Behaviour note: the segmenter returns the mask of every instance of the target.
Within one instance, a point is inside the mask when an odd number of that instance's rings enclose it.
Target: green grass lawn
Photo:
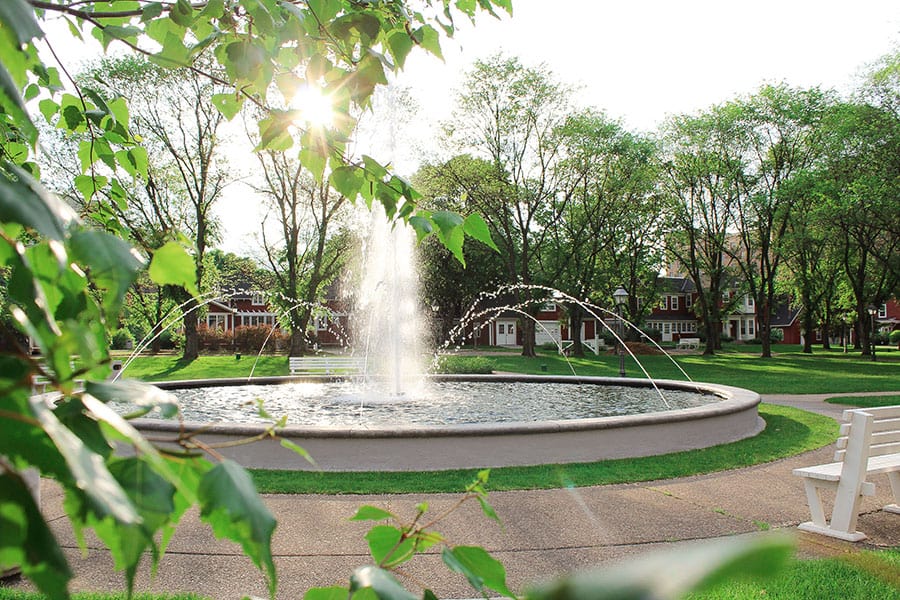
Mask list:
[[[845,396],[829,398],[824,401],[831,404],[844,405],[853,407],[868,408],[872,408],[897,405],[900,405],[900,395],[886,395],[882,396]]]
[[[793,560],[787,568],[768,579],[747,581],[731,580],[706,591],[687,595],[687,600],[757,600],[761,598],[776,600],[900,600],[900,549],[892,549],[876,552],[864,551],[833,559]]]
[[[691,379],[748,388],[763,394],[801,394],[830,392],[837,393],[883,391],[897,391],[900,387],[900,352],[882,351],[875,363],[856,353],[843,354],[839,351],[818,351],[811,355],[802,354],[797,346],[779,345],[775,347],[777,355],[768,359],[759,358],[759,346],[735,346],[728,347],[726,351],[711,357],[695,354],[678,354],[673,357]],[[251,368],[255,376],[288,375],[287,357],[283,356],[243,356],[239,361],[232,355],[203,356],[187,364],[174,355],[158,356],[139,356],[124,372],[123,377],[153,381],[250,376]],[[580,359],[564,357],[552,352],[541,352],[537,358],[524,358],[514,351],[490,355],[497,371],[538,374],[601,376],[618,376],[618,358],[612,355],[590,356]],[[664,356],[641,356],[640,362],[652,377],[660,379],[686,379],[670,359]],[[644,377],[643,373],[630,357],[626,361],[626,370],[629,377]]]

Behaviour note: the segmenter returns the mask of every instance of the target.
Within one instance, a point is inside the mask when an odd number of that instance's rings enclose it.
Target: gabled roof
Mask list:
[[[213,300],[208,303],[209,312],[214,313],[234,313],[236,310],[223,303],[217,300]]]
[[[694,293],[696,290],[694,283],[691,279],[684,277],[668,277],[664,276],[657,279],[657,284],[660,292],[667,293],[672,293],[687,294]]]
[[[793,307],[786,303],[779,303],[776,307],[773,313],[770,325],[773,327],[789,327],[794,323],[802,310],[802,306]]]

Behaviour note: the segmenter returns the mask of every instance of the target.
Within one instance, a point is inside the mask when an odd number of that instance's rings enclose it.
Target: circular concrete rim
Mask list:
[[[660,389],[695,391],[715,395],[720,401],[692,408],[628,415],[582,419],[454,425],[429,425],[399,426],[391,428],[366,426],[340,427],[289,425],[278,430],[279,435],[286,438],[346,438],[369,439],[392,438],[479,437],[498,435],[555,433],[641,427],[645,426],[715,418],[756,409],[761,399],[758,393],[746,389],[717,384],[668,380],[654,380],[625,378],[507,374],[488,375],[444,375],[432,376],[433,380],[442,381],[553,383],[611,385],[652,388],[654,383]],[[201,430],[208,435],[251,436],[263,433],[271,428],[265,424],[251,424],[183,422],[154,419],[137,419],[132,422],[142,431],[178,432]],[[342,377],[272,377],[187,380],[153,383],[159,388],[169,390],[173,389],[239,385],[269,385],[296,382],[314,382],[339,381]]]

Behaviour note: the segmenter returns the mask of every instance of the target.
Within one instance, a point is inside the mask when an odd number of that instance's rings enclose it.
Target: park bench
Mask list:
[[[323,374],[327,375],[340,374],[359,374],[365,371],[366,362],[365,358],[349,356],[329,356],[300,357],[289,357],[289,367],[291,375],[302,374]]]
[[[894,499],[894,503],[884,507],[886,511],[900,514],[900,405],[878,408],[844,410],[839,437],[837,441],[836,462],[792,470],[794,474],[803,478],[812,520],[799,525],[799,529],[850,541],[857,541],[867,538],[865,534],[856,530],[857,519],[861,497],[875,495],[875,485],[867,480],[868,475],[884,473],[888,476]],[[827,522],[820,493],[822,489],[834,490],[835,496],[831,519]]]
[[[680,350],[693,349],[699,349],[700,345],[700,339],[695,337],[690,338],[682,338],[677,341],[676,349]]]

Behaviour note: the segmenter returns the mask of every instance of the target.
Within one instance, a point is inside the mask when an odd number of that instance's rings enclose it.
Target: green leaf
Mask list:
[[[4,63],[0,63],[0,106],[8,113],[12,116],[18,128],[28,141],[32,147],[36,144],[38,132],[30,117],[23,100],[19,93],[18,87],[3,64]]]
[[[442,553],[443,562],[453,571],[464,575],[468,580],[471,586],[480,593],[484,592],[485,586],[505,596],[512,598],[517,598],[507,587],[505,570],[501,563],[489,555],[483,548],[475,546],[458,546],[452,549],[445,549]]]
[[[104,402],[131,404],[138,407],[140,414],[134,416],[142,416],[154,409],[158,408],[163,418],[172,418],[178,414],[179,406],[177,397],[150,384],[136,381],[88,381],[85,385],[85,391],[91,395]],[[124,418],[131,418],[130,414]]]
[[[365,184],[365,177],[361,170],[356,167],[344,165],[337,168],[332,171],[330,178],[331,183],[335,190],[344,197],[352,201],[356,199],[360,192],[360,188]]]
[[[81,194],[87,204],[89,205],[94,195],[108,183],[108,178],[101,176],[77,175],[74,180],[74,184],[76,188]]]
[[[443,60],[440,44],[440,35],[434,28],[429,25],[424,25],[413,32],[413,38],[426,50],[430,52],[439,59]]]
[[[402,539],[402,531],[396,527],[385,525],[379,525],[371,528],[365,536],[369,547],[370,553],[376,563],[381,564],[388,558],[400,543]]]
[[[463,228],[466,235],[472,237],[488,246],[494,250],[499,252],[498,248],[492,239],[488,225],[479,214],[474,213],[466,217],[463,223]]]
[[[31,398],[30,402],[33,413],[66,462],[77,487],[86,495],[94,512],[101,518],[109,516],[126,525],[135,525],[139,523],[140,517],[120,486],[108,471],[101,456],[88,449],[82,440],[60,422],[42,398],[36,396]]]
[[[13,222],[34,230],[48,238],[59,241],[63,240],[67,228],[78,219],[74,210],[47,190],[24,170],[13,164],[6,162],[1,164],[5,170],[15,176],[15,180],[9,179],[6,173],[0,174],[0,222],[6,223]]]
[[[418,600],[417,596],[405,589],[389,571],[373,566],[366,566],[357,569],[352,575],[350,588],[351,594],[363,589],[372,589],[381,600]]]
[[[102,231],[84,230],[73,233],[70,243],[72,255],[81,265],[89,268],[89,275],[98,287],[106,292],[102,297],[102,304],[106,311],[107,319],[111,322],[118,318],[125,295],[137,276],[138,270],[144,266],[144,261],[133,248],[120,238]]]
[[[303,600],[347,600],[350,596],[350,592],[349,588],[337,586],[328,587],[311,588],[306,591],[303,597]]]
[[[189,27],[193,21],[193,10],[189,0],[178,0],[171,9],[169,15],[172,21],[183,27]]]
[[[52,598],[68,598],[67,584],[73,575],[57,542],[49,528],[24,480],[17,473],[3,472],[0,476],[0,571],[13,566],[20,566],[24,575],[37,586],[40,591]]]
[[[463,219],[459,214],[448,211],[439,211],[432,213],[431,218],[438,227],[440,232],[448,236],[455,229],[464,223]]]
[[[422,214],[418,214],[410,217],[408,220],[409,225],[413,228],[417,235],[417,240],[420,241],[430,235],[434,230],[433,222],[427,217]]]
[[[308,0],[307,4],[309,8],[320,22],[324,23],[332,20],[338,13],[341,10],[342,4],[339,0]]]
[[[274,598],[276,586],[276,574],[271,552],[271,539],[277,522],[257,494],[251,477],[240,465],[228,459],[217,465],[203,476],[198,492],[201,508],[201,515],[212,527],[217,536],[226,537],[241,544],[245,552],[253,561],[256,566],[266,574],[270,595]]]
[[[369,505],[364,505],[359,508],[354,516],[349,519],[352,521],[361,521],[370,520],[377,521],[393,519],[396,517],[393,514],[380,508]]]
[[[243,105],[244,96],[234,93],[222,93],[212,95],[211,102],[228,121],[232,120],[240,111]]]
[[[196,267],[193,259],[178,242],[169,242],[154,252],[149,269],[149,275],[154,282],[160,285],[173,285],[182,287],[195,297],[199,295],[196,286]]]
[[[301,164],[310,172],[317,182],[322,181],[327,163],[326,158],[314,148],[304,147],[300,152],[298,157]]]
[[[318,466],[312,455],[301,446],[285,438],[281,438],[280,443],[281,446],[294,452],[302,457],[313,466]]]
[[[397,31],[388,38],[388,46],[398,68],[402,69],[405,65],[405,61],[412,49],[414,45],[412,38],[404,31]]]
[[[34,9],[30,6],[26,0],[4,0],[0,5],[0,23],[4,24],[9,31],[12,32],[19,44],[23,45],[36,38],[43,38],[44,35],[35,18]]]

